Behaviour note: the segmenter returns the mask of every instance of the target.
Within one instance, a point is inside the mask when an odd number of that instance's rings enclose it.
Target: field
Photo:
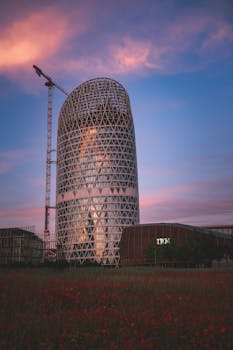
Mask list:
[[[164,270],[151,267],[141,268],[125,268],[117,269],[88,267],[86,268],[59,270],[44,268],[22,269],[0,269],[0,350],[20,349],[24,350],[31,349],[45,350],[60,349],[94,349],[117,350],[158,349],[158,350],[195,349],[221,350],[233,349],[233,270],[202,269],[198,270]]]

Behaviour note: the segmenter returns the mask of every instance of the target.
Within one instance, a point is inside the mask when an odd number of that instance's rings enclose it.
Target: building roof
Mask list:
[[[0,235],[5,235],[3,234],[10,235],[8,234],[16,235],[20,235],[18,234],[30,236],[35,238],[41,241],[43,241],[42,239],[33,232],[30,231],[24,228],[10,227],[6,227],[8,228],[0,228]]]
[[[202,233],[216,235],[214,236],[225,238],[230,238],[232,237],[228,234],[220,231],[209,229],[210,227],[205,227],[195,226],[177,223],[145,223],[147,224],[142,224],[134,225],[134,227],[141,227],[145,226],[148,227],[155,226],[153,227],[160,226],[164,226],[171,227],[171,226],[175,227],[179,228],[178,227]],[[219,226],[215,226],[217,227],[216,228],[220,228]],[[212,227],[213,228],[215,228],[216,227]],[[131,227],[133,226],[128,226]]]

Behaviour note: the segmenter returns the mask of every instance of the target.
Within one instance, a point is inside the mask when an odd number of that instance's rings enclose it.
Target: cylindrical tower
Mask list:
[[[98,78],[87,81],[79,86],[69,95],[61,109],[58,125],[57,152],[56,224],[58,259],[64,259],[82,264],[87,261],[96,261],[104,264],[115,265],[119,263],[119,243],[123,227],[139,223],[139,207],[136,150],[134,127],[128,94],[121,84],[109,78]]]

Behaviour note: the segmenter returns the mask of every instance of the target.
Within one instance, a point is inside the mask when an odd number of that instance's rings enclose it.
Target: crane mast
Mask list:
[[[53,86],[50,82],[46,82],[45,84],[48,88],[48,102],[47,123],[47,138],[46,159],[46,178],[45,199],[45,218],[44,227],[45,243],[49,241],[49,234],[50,236],[49,229],[49,219],[51,203],[51,175],[52,153],[52,90]]]
[[[49,228],[50,218],[50,208],[54,208],[51,204],[51,164],[55,162],[52,159],[52,152],[54,151],[52,148],[52,109],[52,91],[54,86],[63,93],[68,96],[68,93],[61,87],[56,83],[36,65],[32,65],[35,70],[36,74],[40,77],[40,76],[44,77],[46,81],[45,85],[48,89],[48,99],[47,122],[47,137],[46,160],[46,175],[45,198],[45,209],[44,232],[44,248],[46,249],[50,248],[47,245],[50,240],[50,232]]]

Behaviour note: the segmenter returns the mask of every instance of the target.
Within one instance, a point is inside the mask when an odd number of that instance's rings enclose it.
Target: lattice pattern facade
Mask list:
[[[86,261],[96,261],[103,264],[116,265],[119,260],[119,243],[123,227],[139,223],[138,186],[136,152],[134,127],[128,95],[122,85],[115,81],[107,78],[98,78],[86,82],[77,87],[68,97],[63,106],[60,113],[58,128],[57,153],[57,188],[56,205],[57,209],[56,220],[57,245],[58,249],[58,259],[64,259],[82,264]]]

